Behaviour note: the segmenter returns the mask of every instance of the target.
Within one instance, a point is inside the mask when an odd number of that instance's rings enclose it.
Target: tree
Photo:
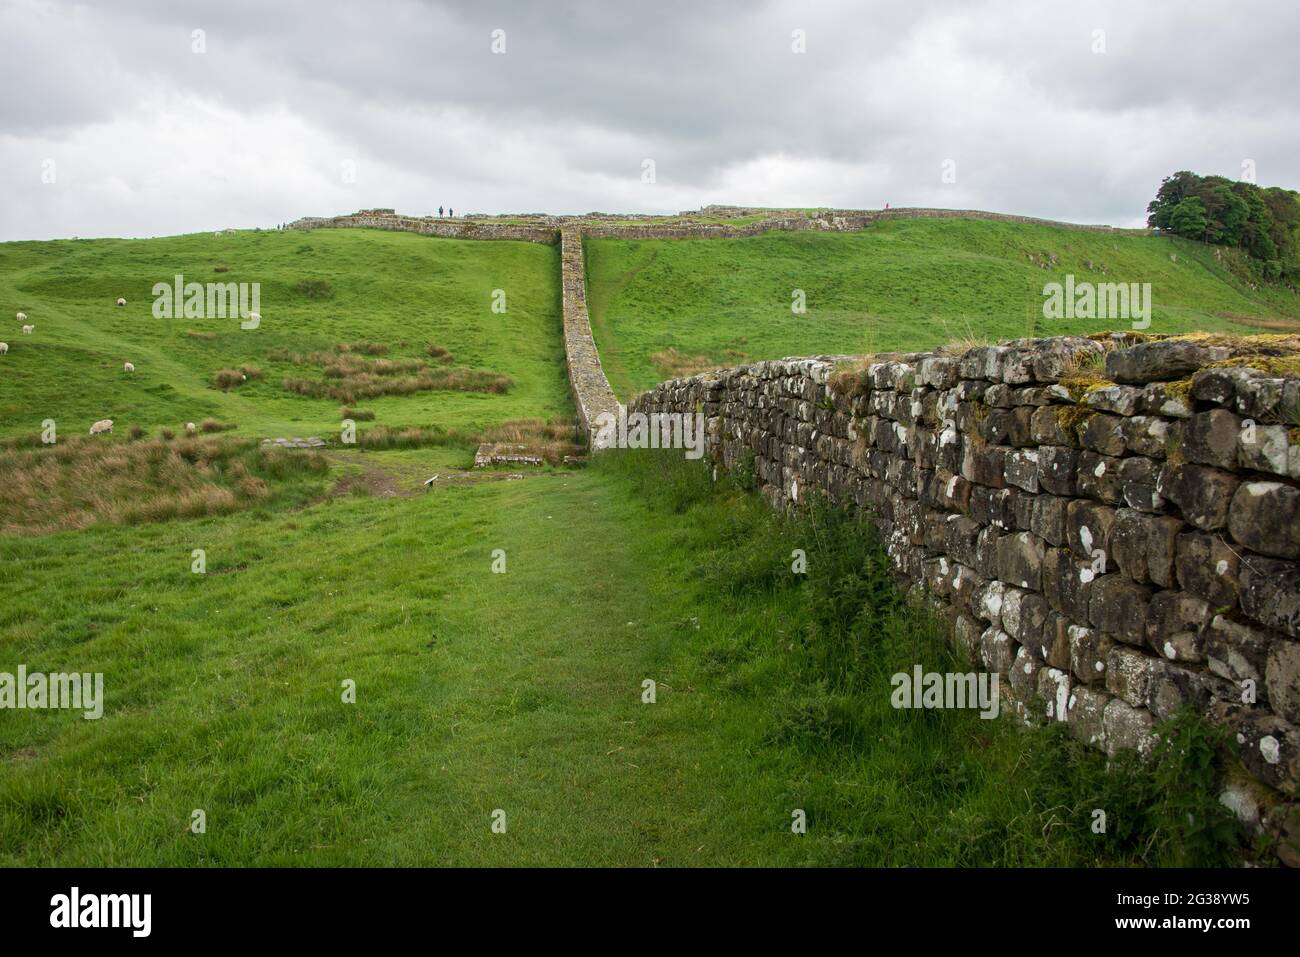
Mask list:
[[[1208,222],[1205,204],[1198,197],[1188,197],[1179,202],[1169,214],[1167,222],[1170,229],[1178,235],[1192,239],[1200,239],[1204,237]]]

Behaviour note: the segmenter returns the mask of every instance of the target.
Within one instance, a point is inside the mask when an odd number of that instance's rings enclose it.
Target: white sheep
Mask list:
[[[6,354],[8,351],[8,344],[0,341],[0,355]]]
[[[29,324],[22,326],[22,334],[31,334],[34,329],[34,325]]]
[[[128,373],[133,373],[135,370],[135,366],[130,362],[124,362],[124,371]]]
[[[185,425],[185,431],[187,435],[192,435],[196,434],[197,429],[195,423],[191,422],[187,422]]]
[[[26,314],[19,310],[16,314],[17,321],[21,322],[25,322],[28,318]]]
[[[108,419],[97,421],[90,426],[89,435],[94,435],[101,434],[106,432],[111,433],[113,430],[113,421]]]
[[[120,307],[120,306],[124,306],[128,303],[124,297],[118,297],[116,301],[116,305]]]

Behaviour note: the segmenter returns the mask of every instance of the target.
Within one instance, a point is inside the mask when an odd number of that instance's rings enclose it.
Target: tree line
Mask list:
[[[1147,205],[1148,225],[1183,237],[1213,244],[1240,248],[1258,263],[1263,277],[1272,280],[1284,278],[1292,282],[1300,281],[1300,192],[1277,187],[1262,188],[1254,183],[1230,180],[1221,176],[1203,176],[1184,170],[1163,179],[1156,198]]]

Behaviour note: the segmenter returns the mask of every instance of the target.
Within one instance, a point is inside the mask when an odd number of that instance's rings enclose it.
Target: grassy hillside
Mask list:
[[[0,356],[0,436],[36,432],[47,417],[56,420],[61,434],[84,434],[93,420],[111,417],[119,430],[137,424],[150,432],[209,417],[238,425],[237,435],[322,435],[339,430],[341,400],[295,394],[284,387],[286,377],[322,379],[320,362],[287,360],[359,341],[386,347],[383,360],[425,361],[438,376],[508,376],[511,384],[505,393],[439,390],[361,399],[354,403],[376,413],[374,424],[480,427],[511,419],[573,414],[564,377],[557,249],[523,242],[471,242],[369,230],[323,230],[312,232],[242,232],[226,235],[199,234],[159,239],[0,243],[0,341],[9,342],[9,355]],[[245,331],[234,318],[154,318],[152,286],[171,282],[176,272],[195,282],[261,283],[261,327]],[[212,383],[219,370],[255,365],[262,375],[224,391]],[[494,289],[506,292],[506,313],[491,312]],[[35,334],[22,335],[14,314],[25,311]],[[429,343],[450,351],[450,357],[429,358]],[[369,371],[375,357],[364,355],[350,360]],[[127,360],[137,368],[133,375],[122,371]],[[129,305],[113,306],[120,295]]]
[[[596,240],[587,242],[589,306],[604,368],[621,399],[696,366],[798,355],[930,349],[951,341],[1101,331],[1125,326],[1112,320],[1043,320],[1043,285],[1072,273],[1078,281],[1152,283],[1152,332],[1261,331],[1232,319],[1249,316],[1272,321],[1300,316],[1300,302],[1288,292],[1252,289],[1234,277],[1216,248],[1163,237],[1101,234],[1044,226],[969,220],[897,220],[857,233],[777,233],[737,240],[648,241]],[[807,312],[799,316],[790,311],[794,288],[806,292]]]

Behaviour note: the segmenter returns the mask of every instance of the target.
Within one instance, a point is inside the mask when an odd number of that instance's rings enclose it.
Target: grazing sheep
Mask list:
[[[116,301],[116,305],[120,307],[121,306],[125,306],[127,303],[125,298],[119,297]]]
[[[0,355],[6,354],[8,351],[8,344],[0,341]]]
[[[26,314],[19,310],[16,314],[17,321],[21,322],[25,322],[28,318]]]
[[[135,370],[133,363],[127,361],[124,365],[124,371],[128,373],[133,373]]]
[[[113,430],[113,421],[106,419],[97,421],[90,426],[89,435],[94,435],[101,434],[106,432],[111,433]]]
[[[34,329],[34,325],[29,324],[22,326],[22,334],[31,334]]]
[[[196,434],[197,429],[195,423],[191,422],[187,422],[185,425],[185,431],[187,435],[192,435]]]

